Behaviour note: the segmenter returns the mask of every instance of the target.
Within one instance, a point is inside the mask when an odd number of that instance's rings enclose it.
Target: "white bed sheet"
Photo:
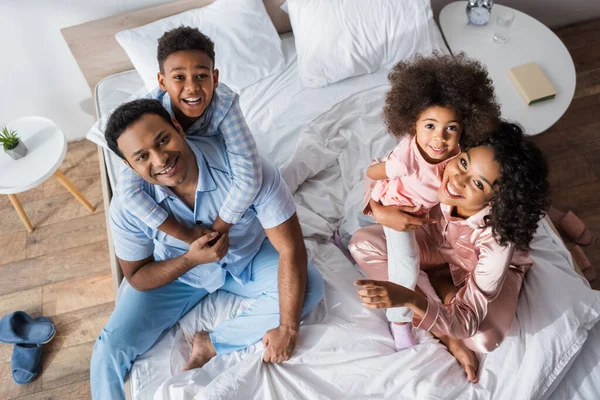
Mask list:
[[[600,399],[600,323],[597,323],[590,331],[587,339],[580,353],[574,361],[563,378],[557,385],[555,389],[548,398],[550,400],[585,400]]]
[[[295,196],[311,259],[321,270],[327,282],[325,300],[304,324],[298,349],[293,359],[283,366],[261,364],[261,345],[253,346],[245,351],[214,359],[201,369],[171,376],[171,372],[180,369],[188,347],[184,338],[200,328],[210,329],[212,325],[235,314],[251,302],[218,291],[202,302],[181,321],[181,329],[174,327],[148,352],[136,361],[130,375],[132,391],[135,399],[237,398],[241,399],[340,398],[432,398],[475,399],[519,397],[511,388],[523,386],[527,389],[528,382],[511,379],[523,374],[529,363],[536,363],[536,353],[519,352],[519,331],[512,332],[503,347],[513,351],[509,360],[497,351],[483,361],[482,384],[476,386],[466,383],[461,369],[449,353],[427,333],[418,333],[419,345],[407,352],[395,353],[383,315],[366,310],[360,306],[351,283],[360,275],[335,246],[326,241],[340,227],[345,239],[360,226],[369,221],[356,218],[362,190],[358,183],[368,159],[393,147],[393,140],[381,132],[380,109],[387,78],[387,71],[350,79],[321,89],[304,89],[297,78],[293,37],[283,37],[283,47],[288,67],[281,75],[265,79],[242,92],[240,101],[261,152],[283,168],[284,176]],[[100,117],[128,98],[145,94],[141,81],[134,70],[105,80],[95,91]],[[561,279],[580,280],[573,271],[561,242],[547,226],[541,224],[541,260],[548,258],[560,264]],[[577,393],[577,381],[591,393],[595,383],[583,373],[594,361],[593,355],[574,362],[575,373],[567,372],[565,381],[556,388],[569,399]],[[349,117],[347,110],[356,112],[363,124],[364,138],[348,132],[337,122]],[[113,184],[120,160],[112,155],[106,157]],[[545,373],[561,378],[569,364],[557,362],[556,369]],[[529,390],[546,397],[552,385]],[[310,122],[323,115],[318,129]],[[586,337],[586,331],[577,338],[582,344]],[[331,136],[323,135],[324,130],[333,132]],[[435,26],[439,44],[443,45]]]

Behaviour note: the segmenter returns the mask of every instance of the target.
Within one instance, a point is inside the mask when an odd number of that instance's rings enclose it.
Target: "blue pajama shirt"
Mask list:
[[[278,269],[279,255],[267,238],[264,230],[280,225],[294,215],[295,209],[292,197],[278,170],[267,161],[262,159],[263,183],[249,207],[229,232],[230,249],[221,261],[197,266],[167,285],[148,291],[137,291],[125,282],[115,309],[95,345],[91,363],[91,386],[93,399],[124,399],[123,382],[136,357],[149,350],[164,331],[169,329],[206,295],[217,290],[225,290],[238,295],[256,299],[251,307],[235,318],[225,321],[208,334],[218,355],[242,349],[260,340],[268,330],[279,326]],[[211,226],[232,186],[232,169],[223,137],[219,135],[206,137],[190,137],[186,139],[194,154],[199,168],[199,177],[193,211],[168,188],[141,181],[144,192],[164,211],[173,216],[182,224]],[[188,245],[146,224],[129,209],[122,199],[115,197],[111,203],[109,217],[115,253],[121,260],[132,261],[143,260],[153,255],[156,261],[165,260],[184,254],[188,249]],[[323,279],[314,266],[309,263],[306,292],[302,312],[302,318],[314,309],[323,296]]]

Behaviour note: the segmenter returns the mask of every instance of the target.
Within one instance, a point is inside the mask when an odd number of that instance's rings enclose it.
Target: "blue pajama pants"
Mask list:
[[[190,286],[177,280],[167,285],[153,290],[143,292],[127,287],[121,295],[115,309],[97,341],[93,351],[90,370],[92,398],[96,400],[104,399],[111,400],[125,399],[123,384],[125,375],[130,369],[136,357],[148,351],[162,334],[173,326],[192,308],[209,293],[205,290]],[[210,332],[211,341],[218,355],[230,353],[247,347],[261,340],[265,333],[279,325],[278,270],[279,254],[267,239],[252,261],[251,281],[242,286],[228,274],[224,284],[219,290],[224,290],[240,296],[257,299],[253,305],[237,317],[225,321]],[[313,310],[322,298],[324,286],[323,278],[314,266],[309,263],[308,268],[306,292],[302,312],[303,318]]]

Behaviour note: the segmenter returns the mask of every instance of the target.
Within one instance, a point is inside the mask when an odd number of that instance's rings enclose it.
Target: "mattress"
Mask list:
[[[250,305],[251,301],[218,291],[207,297],[159,340],[152,349],[136,360],[130,374],[133,399],[240,399],[437,398],[441,399],[538,398],[552,396],[552,391],[565,396],[552,398],[577,398],[579,388],[586,387],[586,393],[596,393],[593,379],[599,372],[592,368],[594,356],[587,353],[574,357],[582,348],[597,351],[600,346],[585,339],[598,318],[590,316],[587,326],[574,334],[570,356],[553,360],[545,370],[536,365],[550,348],[538,349],[523,323],[515,325],[501,350],[484,357],[479,386],[467,383],[461,368],[441,344],[427,332],[417,332],[418,346],[401,353],[395,352],[383,313],[366,310],[360,305],[352,283],[361,274],[329,240],[336,230],[340,230],[345,241],[361,226],[373,222],[358,213],[362,192],[361,179],[368,161],[392,148],[395,142],[383,129],[380,113],[383,96],[387,88],[387,70],[353,78],[319,89],[304,89],[298,79],[293,36],[285,34],[282,39],[287,68],[280,74],[260,81],[240,93],[240,103],[261,152],[279,167],[294,196],[311,261],[321,270],[326,282],[325,299],[302,325],[300,342],[294,357],[283,365],[264,364],[261,360],[262,346],[258,344],[236,353],[213,359],[201,369],[179,373],[189,352],[188,341],[197,329],[208,329]],[[549,268],[539,268],[527,276],[532,295],[547,278],[585,294],[588,307],[599,306],[600,300],[573,271],[569,256],[560,240],[543,221],[539,227],[535,261]],[[134,70],[104,79],[95,92],[98,114],[101,118],[123,101],[146,94],[142,82]],[[116,183],[121,160],[106,150],[105,157],[112,186]],[[527,307],[550,299],[545,291],[541,299],[526,297],[517,319],[529,323]],[[440,50],[446,50],[436,26],[432,24],[432,38]],[[553,335],[551,319],[545,320],[541,335]],[[524,371],[537,369],[537,376],[526,376]],[[600,331],[597,327],[591,332],[596,338]]]

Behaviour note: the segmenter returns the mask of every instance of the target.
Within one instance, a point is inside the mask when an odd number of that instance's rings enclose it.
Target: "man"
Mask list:
[[[141,99],[119,106],[110,117],[105,134],[109,147],[145,180],[144,189],[161,207],[183,224],[204,227],[203,235],[189,245],[148,226],[122,206],[118,197],[113,198],[110,209],[110,221],[115,251],[129,285],[123,290],[115,309],[94,348],[91,365],[91,386],[93,399],[124,399],[123,381],[135,358],[149,349],[164,331],[172,326],[206,295],[219,289],[255,299],[254,305],[235,318],[225,321],[211,332],[198,332],[194,339],[192,356],[185,369],[201,367],[213,357],[245,348],[261,339],[265,347],[264,362],[281,362],[289,359],[296,345],[301,318],[314,309],[323,296],[323,279],[315,267],[309,264],[292,198],[277,169],[263,159],[263,184],[252,205],[225,236],[208,229],[218,216],[218,211],[232,184],[231,171],[224,142],[220,135],[187,139],[179,126],[157,100]]]

